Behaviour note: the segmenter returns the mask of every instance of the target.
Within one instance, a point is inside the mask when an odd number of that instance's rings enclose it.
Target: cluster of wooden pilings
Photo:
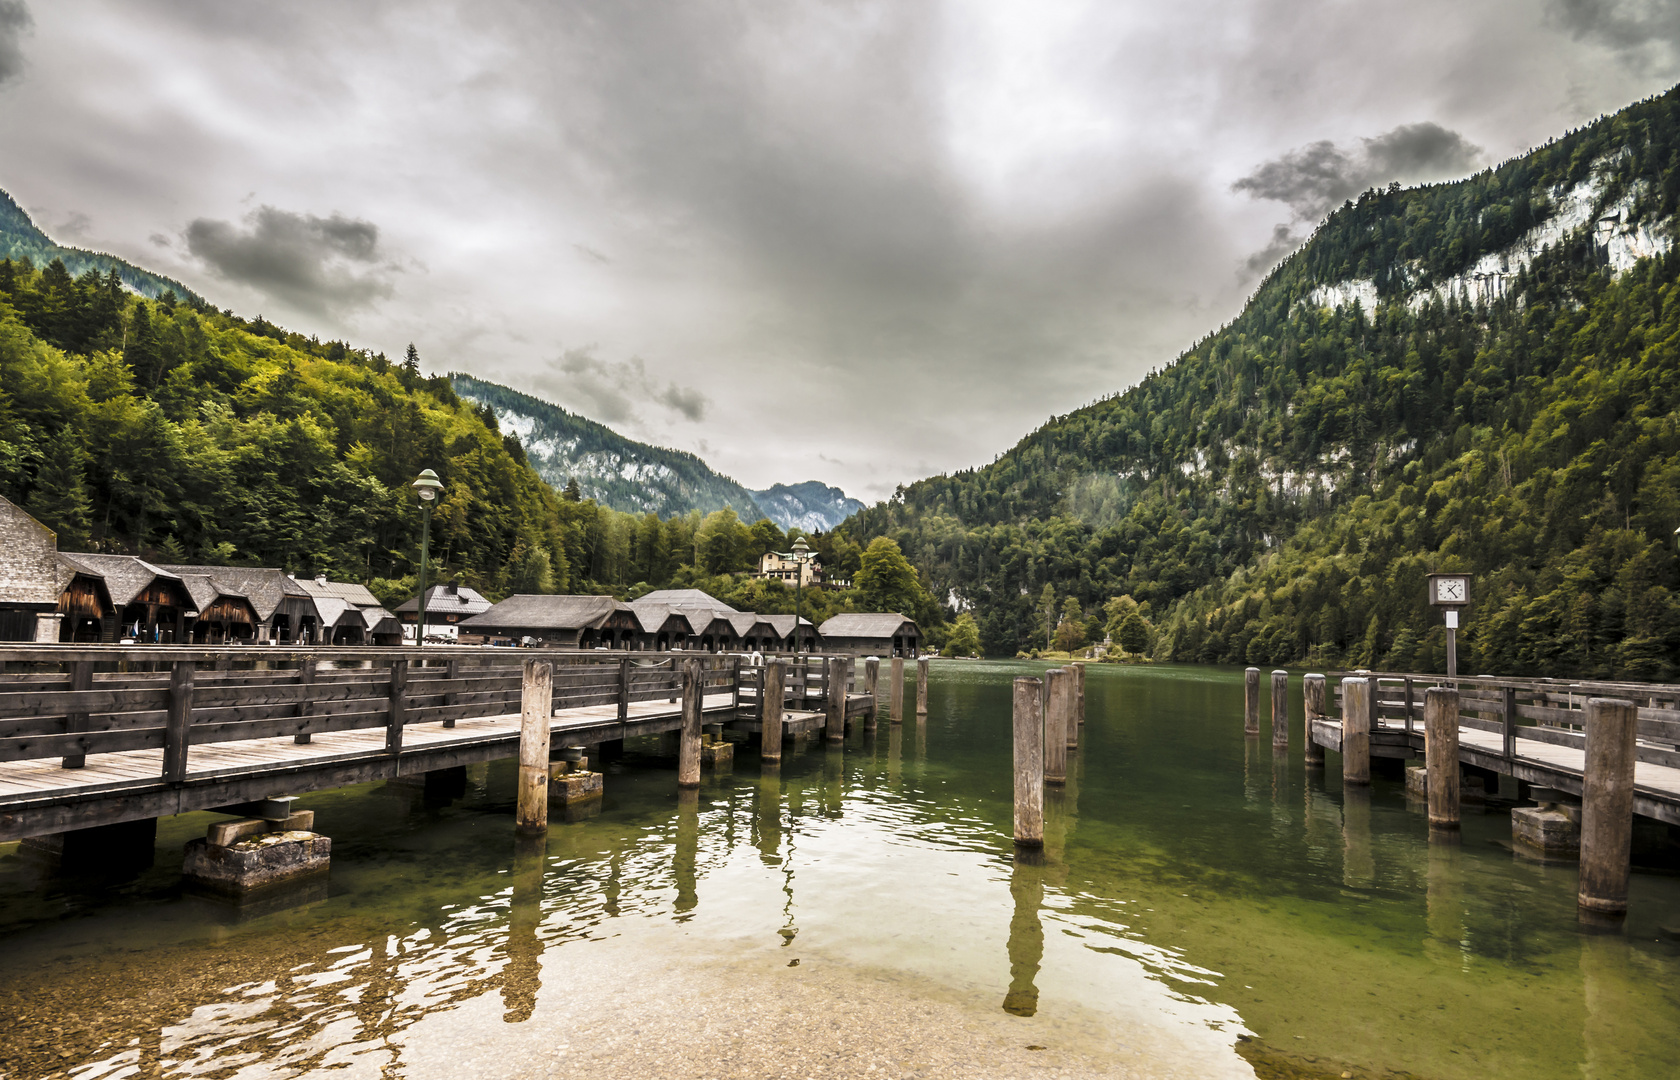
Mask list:
[[[522,686],[518,785],[515,827],[518,834],[529,836],[547,832],[550,801],[557,796],[556,784],[564,784],[566,764],[551,762],[550,743],[553,706],[553,663],[534,658],[525,662]],[[696,656],[680,661],[681,722],[677,735],[677,783],[679,792],[695,791],[701,785],[703,673],[702,659]],[[760,762],[766,768],[778,768],[783,756],[786,691],[791,662],[781,658],[765,658],[759,678]],[[848,723],[847,688],[853,660],[840,656],[827,657],[827,690],[821,735],[828,744],[844,744]],[[892,725],[904,723],[906,678],[904,657],[891,658],[887,710]],[[916,711],[919,718],[928,712],[929,659],[917,660]],[[881,659],[865,658],[861,691],[872,699],[877,699]],[[865,734],[877,731],[877,709],[871,706],[861,717]]]
[[[1578,908],[1589,921],[1622,918],[1627,910],[1631,863],[1638,710],[1633,700],[1591,696],[1584,702],[1584,755],[1580,784]],[[1456,843],[1461,825],[1460,689],[1442,684],[1424,690],[1423,729],[1428,833],[1432,843]],[[1342,713],[1339,725],[1343,790],[1350,793],[1370,786],[1372,778],[1371,732],[1377,729],[1377,678],[1365,674],[1340,679]],[[1335,720],[1326,713],[1326,677],[1320,673],[1303,676],[1303,710],[1306,766],[1313,769],[1325,766],[1324,747],[1314,738],[1314,724]],[[1270,675],[1271,740],[1275,751],[1286,752],[1289,746],[1288,673],[1279,669]],[[1245,673],[1244,731],[1247,737],[1259,738],[1262,689],[1260,669],[1249,667]],[[1506,692],[1506,758],[1513,757],[1514,696]],[[1410,728],[1411,690],[1407,688],[1407,724]]]
[[[1085,664],[1074,664],[1048,671],[1043,678],[1024,676],[1016,678],[1013,685],[1013,712],[1014,842],[1020,848],[1041,849],[1044,842],[1044,794],[1046,785],[1061,786],[1067,782],[1069,756],[1078,750],[1080,729],[1085,721]]]

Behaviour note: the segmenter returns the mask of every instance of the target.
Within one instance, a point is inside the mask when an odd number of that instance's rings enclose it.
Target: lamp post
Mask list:
[[[429,522],[432,505],[443,486],[433,470],[425,469],[411,485],[419,496],[423,517],[416,642],[417,646],[423,646],[426,627],[426,600],[429,553]]]
[[[792,557],[796,565],[796,618],[793,630],[795,646],[794,651],[799,653],[799,632],[798,628],[802,615],[802,588],[804,567],[811,557],[810,548],[803,536],[796,538],[792,548]]]

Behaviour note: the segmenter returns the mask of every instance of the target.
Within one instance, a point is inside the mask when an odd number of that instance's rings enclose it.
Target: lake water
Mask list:
[[[1047,1075],[1665,1079],[1680,1076],[1680,878],[1659,868],[1635,873],[1626,931],[1606,936],[1576,927],[1574,866],[1539,866],[1511,854],[1508,815],[1467,808],[1461,845],[1429,845],[1423,815],[1397,779],[1378,777],[1368,797],[1344,801],[1337,757],[1311,775],[1302,764],[1297,678],[1289,754],[1242,737],[1240,670],[1092,667],[1087,722],[1066,789],[1049,798],[1043,861],[1016,860],[1010,837],[1010,681],[1046,665],[935,661],[928,719],[852,735],[842,753],[813,743],[767,774],[744,746],[730,775],[707,776],[698,800],[678,799],[673,768],[633,757],[610,767],[599,815],[553,825],[545,842],[519,847],[512,836],[513,762],[469,770],[464,793],[375,784],[302,797],[334,844],[330,889],[294,909],[242,915],[179,892],[180,846],[215,818],[199,813],[160,822],[155,866],[134,877],[47,879],[11,845],[0,846],[0,1076],[140,1076],[949,1076]]]

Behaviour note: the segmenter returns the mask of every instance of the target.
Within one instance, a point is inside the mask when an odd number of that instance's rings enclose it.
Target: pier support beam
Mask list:
[[[1304,752],[1305,764],[1310,768],[1324,766],[1324,751],[1322,746],[1313,740],[1313,722],[1324,717],[1325,678],[1322,674],[1308,673],[1303,678]]]
[[[154,864],[157,824],[156,817],[31,837],[22,840],[17,854],[47,870],[70,874],[92,873],[119,874],[147,870]]]
[[[827,698],[825,732],[827,741],[831,743],[842,743],[845,737],[846,681],[846,660],[840,657],[832,657],[828,662]]]
[[[1072,664],[1071,669],[1075,674],[1074,723],[1070,728],[1069,745],[1070,749],[1076,747],[1078,727],[1086,722],[1086,709],[1085,698],[1087,665],[1081,662]]]
[[[1014,680],[1013,702],[1014,830],[1014,839],[1017,847],[1042,848],[1044,836],[1044,727],[1042,693],[1043,685],[1039,678],[1019,677]]]
[[[1244,732],[1246,736],[1258,736],[1260,732],[1259,721],[1260,681],[1260,670],[1256,667],[1250,667],[1245,670]]]
[[[904,720],[904,662],[902,657],[894,656],[891,661],[889,699],[892,724],[902,724]]]
[[[679,734],[678,757],[678,789],[698,789],[700,782],[700,748],[702,701],[702,676],[699,659],[683,660],[682,675],[682,726]]]
[[[1067,773],[1067,733],[1071,711],[1072,676],[1066,668],[1048,670],[1045,677],[1045,692],[1046,706],[1044,720],[1043,783],[1060,787],[1065,784]]]
[[[918,672],[916,702],[916,711],[918,718],[928,715],[928,683],[930,660],[926,657],[920,657],[917,662]]]
[[[768,659],[763,667],[760,698],[761,710],[761,761],[765,764],[779,764],[782,757],[784,694],[784,665],[781,660]]]
[[[1342,729],[1343,786],[1367,786],[1371,783],[1370,738],[1371,717],[1370,713],[1371,697],[1368,692],[1369,679],[1362,677],[1348,677],[1341,681],[1343,710]]]
[[[549,747],[552,711],[553,664],[547,661],[529,660],[524,663],[521,696],[521,724],[516,819],[516,832],[525,835],[546,833],[548,822]]]
[[[1601,916],[1621,917],[1626,914],[1632,839],[1632,806],[1636,756],[1637,709],[1630,700],[1593,698],[1586,703],[1586,733],[1580,851],[1579,907],[1585,912]]]
[[[1458,693],[1456,689],[1444,687],[1430,687],[1425,692],[1425,742],[1428,800],[1428,824],[1432,833],[1438,831],[1457,832],[1461,825]]]
[[[878,694],[878,685],[880,661],[875,657],[868,657],[864,664],[864,681],[863,692],[870,697],[870,707],[866,715],[865,726],[866,733],[876,731],[879,707]]]
[[[1288,672],[1280,669],[1271,672],[1271,735],[1273,748],[1286,750],[1289,744],[1287,711],[1288,693]]]

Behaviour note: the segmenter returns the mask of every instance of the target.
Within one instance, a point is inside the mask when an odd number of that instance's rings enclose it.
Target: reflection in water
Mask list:
[[[1451,842],[1432,835],[1427,854],[1427,931],[1425,954],[1433,961],[1462,966],[1466,959],[1462,952],[1465,935],[1464,918],[1464,874],[1461,845],[1455,841],[1458,834],[1453,833]]]
[[[678,789],[673,867],[677,893],[674,909],[678,914],[678,921],[685,919],[697,905],[696,865],[698,856],[699,826],[699,791],[692,789]]]
[[[540,961],[543,945],[538,933],[540,922],[548,838],[546,834],[516,837],[511,901],[506,948],[507,960],[502,988],[505,1023],[521,1023],[532,1016],[540,987]]]
[[[1375,868],[1371,838],[1371,791],[1365,786],[1347,786],[1342,790],[1343,816],[1343,884],[1351,888],[1367,888],[1375,883]]]
[[[1580,1075],[1585,1080],[1613,1080],[1638,1075],[1638,1054],[1640,1039],[1629,1039],[1628,1020],[1647,1014],[1637,995],[1633,994],[1627,978],[1631,958],[1626,936],[1616,932],[1589,932],[1582,935],[1580,960],[1583,1006],[1583,1058]],[[1671,1030],[1653,1040],[1673,1047]]]
[[[1243,764],[1243,789],[1245,802],[1254,807],[1261,803],[1261,788],[1265,767],[1261,762],[1260,751],[1260,740],[1255,736],[1245,736],[1244,741]]]
[[[780,850],[782,834],[781,787],[780,766],[774,763],[767,763],[763,766],[756,788],[754,843],[765,866],[778,866],[781,862]]]
[[[902,778],[902,744],[903,740],[902,729],[900,725],[895,724],[890,726],[888,740],[887,763],[887,775],[889,783],[895,790],[899,788]]]
[[[1037,850],[1016,848],[1010,882],[1013,907],[1008,940],[1008,953],[1010,965],[1010,985],[1002,1006],[1005,1012],[1029,1018],[1037,1012],[1038,992],[1036,981],[1044,956],[1044,933],[1040,913],[1044,899],[1044,852]]]
[[[924,715],[916,718],[915,749],[916,761],[921,762],[926,760],[928,752],[928,739],[929,717]]]

